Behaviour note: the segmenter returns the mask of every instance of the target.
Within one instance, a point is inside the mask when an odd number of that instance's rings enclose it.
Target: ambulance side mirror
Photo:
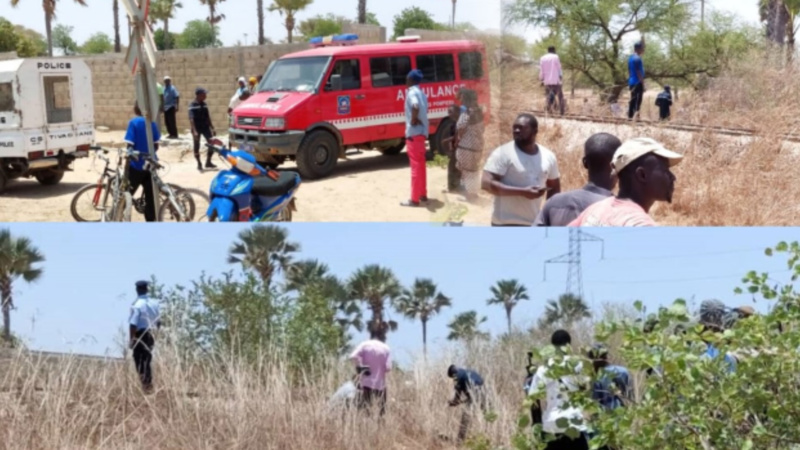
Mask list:
[[[342,78],[340,74],[335,74],[330,77],[329,83],[326,87],[326,90],[331,91],[341,91],[343,88]]]

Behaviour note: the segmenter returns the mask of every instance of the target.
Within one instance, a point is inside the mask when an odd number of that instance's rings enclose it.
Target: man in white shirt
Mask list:
[[[232,114],[233,110],[238,106],[245,100],[250,97],[250,92],[247,87],[247,80],[243,77],[238,78],[238,86],[237,90],[231,98],[229,103],[228,114]]]
[[[559,56],[556,54],[556,50],[554,46],[550,46],[547,53],[540,60],[540,71],[539,78],[542,84],[545,88],[547,99],[547,112],[551,113],[557,97],[559,103],[560,113],[563,116],[565,112],[565,105],[562,86],[563,74]]]
[[[370,339],[359,344],[349,357],[357,367],[367,367],[368,371],[361,376],[359,384],[359,394],[358,405],[360,409],[371,408],[376,401],[380,408],[380,416],[384,415],[387,397],[386,392],[386,375],[391,369],[391,353],[388,345],[378,339],[378,333],[373,332]]]
[[[575,375],[569,375],[556,378],[550,376],[548,372],[558,363],[552,357],[546,365],[538,368],[531,382],[528,394],[533,395],[546,391],[546,397],[542,405],[542,427],[545,434],[552,435],[555,439],[547,443],[546,450],[589,450],[586,434],[588,428],[584,422],[583,413],[581,409],[569,404],[569,392],[575,392],[590,381],[582,374],[582,362],[576,362],[568,353],[571,337],[566,330],[556,330],[551,337],[551,343],[563,357],[559,364],[562,368],[574,365]],[[574,440],[565,433],[570,428],[575,428],[582,434]],[[562,419],[569,421],[569,427],[562,427],[557,424]],[[580,424],[574,424],[573,420],[580,420]]]
[[[149,281],[137,281],[136,286],[137,298],[132,307],[129,321],[130,347],[133,351],[133,359],[145,392],[150,392],[152,388],[152,354],[155,342],[154,332],[161,327],[160,308],[158,301],[149,297]]]
[[[499,147],[492,152],[485,165],[481,184],[483,189],[493,194],[495,198],[492,219],[492,226],[533,226],[541,208],[542,197],[547,193],[547,199],[560,192],[560,177],[556,157],[552,151],[536,143],[536,138],[538,131],[538,122],[532,114],[523,113],[518,116],[513,126],[513,141]]]

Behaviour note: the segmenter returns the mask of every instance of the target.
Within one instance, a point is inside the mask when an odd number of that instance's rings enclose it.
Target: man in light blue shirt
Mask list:
[[[133,359],[145,392],[150,392],[152,388],[152,354],[155,342],[154,331],[161,327],[160,312],[160,307],[157,301],[149,297],[149,281],[137,281],[136,286],[137,298],[132,307],[129,321],[130,347],[133,351]]]
[[[168,75],[164,77],[163,103],[165,122],[166,127],[168,131],[168,139],[178,139],[178,133],[176,119],[176,114],[179,110],[180,94],[173,84],[171,79]]]
[[[426,148],[425,143],[429,135],[428,106],[428,100],[420,85],[424,77],[420,70],[416,69],[410,72],[407,77],[407,88],[405,100],[406,144],[411,170],[411,199],[404,202],[400,206],[419,207],[421,202],[427,202],[426,155]]]

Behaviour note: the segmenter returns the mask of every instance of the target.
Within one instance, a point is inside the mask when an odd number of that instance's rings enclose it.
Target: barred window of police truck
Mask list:
[[[14,104],[12,85],[9,81],[8,83],[0,83],[0,112],[10,112],[14,111],[15,102]]]

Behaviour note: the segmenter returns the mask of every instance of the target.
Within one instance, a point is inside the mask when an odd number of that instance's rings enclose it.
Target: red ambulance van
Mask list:
[[[298,170],[304,179],[324,178],[333,171],[339,159],[350,149],[376,149],[387,155],[399,154],[405,147],[405,117],[404,110],[407,74],[413,69],[420,69],[425,76],[422,87],[429,100],[430,146],[434,152],[442,148],[441,140],[449,136],[451,122],[447,115],[448,107],[455,102],[455,94],[461,87],[477,90],[481,104],[489,117],[490,91],[485,46],[477,41],[418,42],[416,38],[406,38],[396,43],[357,45],[347,35],[326,40],[315,48],[283,56],[269,66],[255,94],[235,108],[229,135],[231,147],[241,146],[253,152],[258,161],[274,167],[288,160],[296,160]]]

